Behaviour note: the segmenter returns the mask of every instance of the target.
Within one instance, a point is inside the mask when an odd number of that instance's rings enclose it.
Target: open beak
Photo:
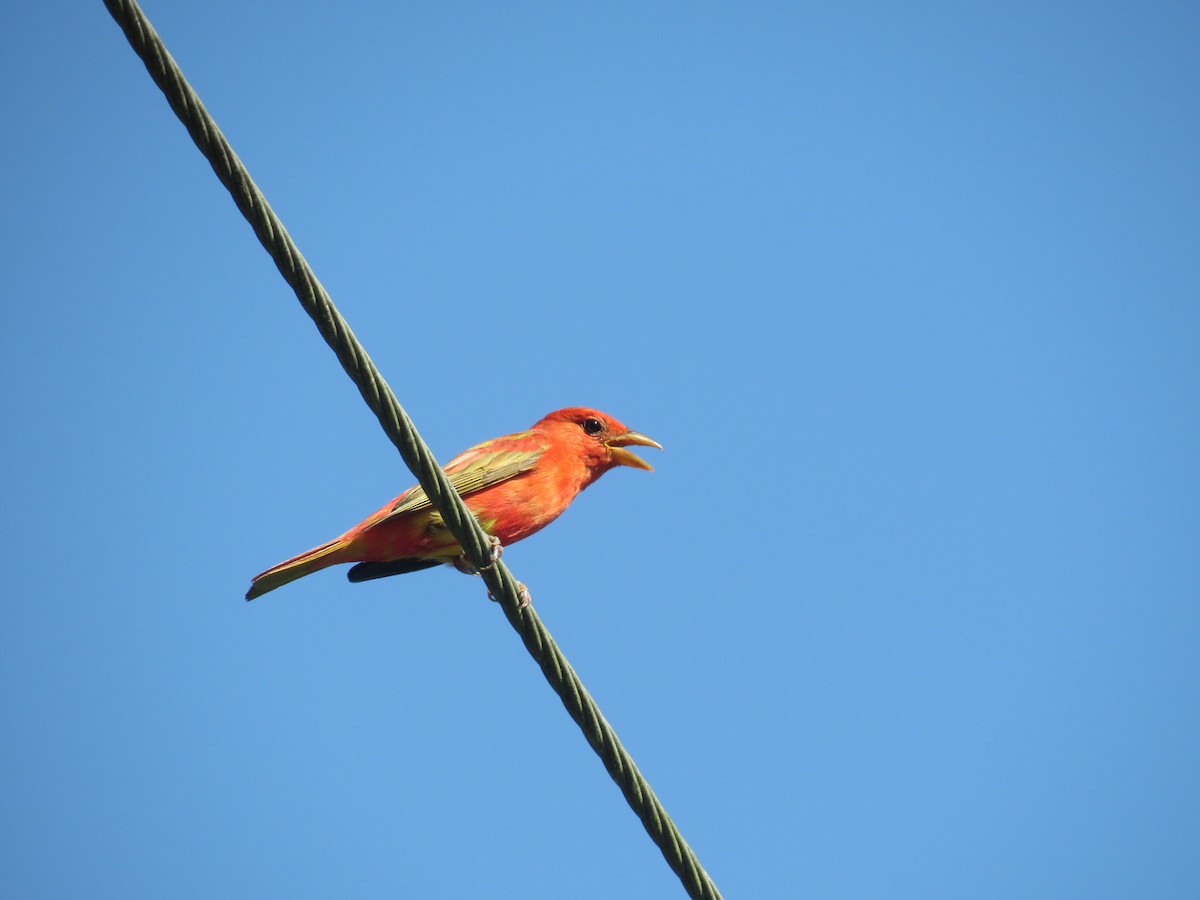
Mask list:
[[[652,466],[625,448],[629,446],[642,446],[653,447],[661,450],[662,446],[652,439],[638,432],[631,431],[611,438],[605,442],[611,453],[611,457],[615,464],[652,471]]]

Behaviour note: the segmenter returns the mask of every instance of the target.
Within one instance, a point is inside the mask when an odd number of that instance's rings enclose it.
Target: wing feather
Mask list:
[[[513,478],[532,469],[545,451],[545,446],[530,450],[505,450],[491,451],[474,448],[461,454],[447,464],[446,471],[452,486],[464,497]],[[429,508],[431,504],[423,488],[417,486],[404,494],[382,520],[415,512]]]

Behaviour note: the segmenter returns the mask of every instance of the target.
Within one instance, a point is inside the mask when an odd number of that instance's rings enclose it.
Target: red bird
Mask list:
[[[640,445],[662,449],[659,443],[594,409],[575,407],[551,412],[530,429],[486,441],[456,456],[444,467],[450,481],[499,549],[539,531],[565,511],[577,494],[609,470],[621,465],[648,470],[652,467],[625,447]],[[250,600],[303,576],[335,564],[356,562],[347,574],[351,583],[420,570],[447,562],[470,572],[460,548],[420,486],[414,486],[337,538],[255,575],[245,599]]]

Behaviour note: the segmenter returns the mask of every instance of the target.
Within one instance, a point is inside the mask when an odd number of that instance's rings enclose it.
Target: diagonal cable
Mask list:
[[[486,584],[566,708],[691,897],[717,900],[721,895],[629,755],[532,607],[521,608],[517,582],[502,561],[488,567],[491,551],[487,535],[463,503],[407,415],[246,170],[134,0],[104,0],[146,68],[283,275],[371,409],[472,563],[481,569]]]

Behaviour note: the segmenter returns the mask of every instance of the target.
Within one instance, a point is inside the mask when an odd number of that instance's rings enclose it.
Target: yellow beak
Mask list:
[[[652,467],[639,457],[624,448],[628,446],[644,446],[653,447],[661,450],[662,446],[652,439],[638,432],[631,431],[624,434],[618,435],[605,442],[611,453],[611,457],[615,464],[652,471]]]

